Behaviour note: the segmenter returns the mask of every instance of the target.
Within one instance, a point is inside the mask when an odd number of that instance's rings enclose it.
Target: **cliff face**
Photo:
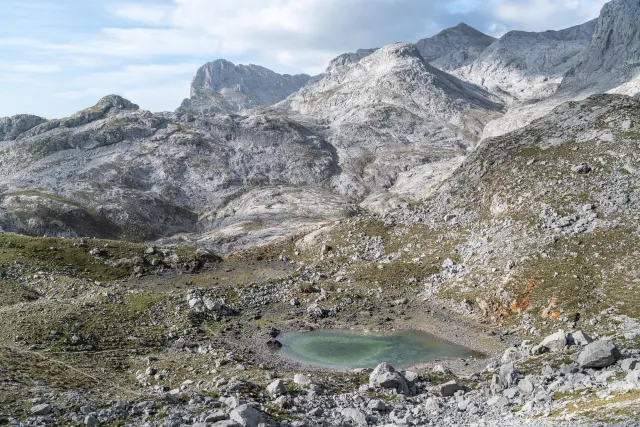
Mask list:
[[[237,65],[225,60],[218,60],[206,64],[197,71],[191,86],[191,100],[218,102],[230,111],[237,111],[258,106],[275,104],[298,90],[309,81],[310,75],[282,75],[260,66],[254,65]]]
[[[567,74],[562,84],[562,94],[579,93],[584,96],[595,93],[609,91],[630,95],[640,92],[640,25],[640,1],[634,0],[613,0],[605,5],[599,17],[593,38],[585,50],[579,54],[575,65]]]

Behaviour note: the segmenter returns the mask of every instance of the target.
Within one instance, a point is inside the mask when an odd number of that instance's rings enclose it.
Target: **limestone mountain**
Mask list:
[[[510,31],[485,50],[475,61],[458,69],[452,70],[453,74],[465,80],[479,85],[508,102],[516,103],[548,97],[557,90],[565,74],[576,62],[576,57],[588,46],[596,26],[596,20],[577,26],[559,31],[532,32]]]
[[[479,57],[496,39],[477,30],[464,23],[461,23],[456,26],[444,30],[432,37],[420,40],[416,44],[416,46],[425,60],[438,69],[445,71],[451,71],[471,63]]]
[[[215,107],[232,112],[264,105],[269,105],[277,103],[298,90],[309,81],[310,76],[303,74],[297,75],[279,74],[258,65],[236,65],[228,61],[220,59],[206,64],[199,69],[193,79],[191,87],[191,97],[183,103],[182,109],[196,108],[196,110],[209,107],[209,111],[217,111]]]
[[[333,61],[322,78],[304,87],[275,108],[298,120],[324,124],[326,128],[323,134],[336,150],[343,173],[333,181],[338,191],[358,200],[372,191],[388,188],[395,182],[398,173],[426,163],[462,155],[477,142],[484,124],[500,115],[502,108],[495,98],[481,88],[464,82],[433,67],[425,61],[416,47],[410,44],[393,44],[374,51],[363,51],[356,57],[341,57]]]
[[[286,198],[287,186],[313,186],[314,191],[305,193],[306,197],[289,199],[290,205],[300,204],[293,214],[302,221],[306,205],[313,211],[305,217],[315,217],[314,205],[324,198],[322,218],[334,218],[348,215],[349,205],[338,200],[333,204],[323,194],[323,185],[337,170],[335,154],[331,146],[302,125],[285,118],[265,115],[241,116],[220,115],[181,123],[173,114],[152,114],[117,96],[108,96],[95,106],[65,119],[44,122],[0,146],[0,187],[2,191],[0,205],[4,211],[2,228],[37,235],[83,235],[142,240],[168,237],[181,232],[205,232],[225,222],[225,215],[232,215],[239,223],[245,218],[240,207],[215,215],[218,210],[251,189],[272,187],[269,206],[278,206],[277,198]],[[285,213],[279,209],[278,224],[285,224]]]

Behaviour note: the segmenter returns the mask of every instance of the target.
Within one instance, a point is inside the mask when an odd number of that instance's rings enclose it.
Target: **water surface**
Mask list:
[[[380,362],[387,362],[397,368],[401,368],[438,359],[451,358],[460,358],[480,355],[472,350],[447,342],[427,333],[415,331],[407,331],[388,333],[374,333],[331,331],[315,331],[310,333],[284,333],[277,338],[284,345],[280,351],[283,356],[301,363],[318,367],[337,368],[369,368],[377,366]]]

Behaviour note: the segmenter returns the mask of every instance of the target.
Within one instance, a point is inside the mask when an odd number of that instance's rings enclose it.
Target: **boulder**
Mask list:
[[[529,395],[533,393],[534,389],[534,385],[530,377],[528,376],[518,383],[518,387],[522,395]]]
[[[88,427],[95,427],[99,426],[99,422],[95,415],[91,414],[84,417],[84,425]]]
[[[286,394],[287,391],[286,388],[284,381],[280,379],[277,379],[268,385],[266,389],[268,393],[272,396],[280,396]]]
[[[302,387],[307,387],[311,385],[312,383],[311,379],[307,376],[302,374],[296,374],[294,377],[294,382],[297,386]]]
[[[592,171],[592,168],[586,163],[582,163],[573,167],[572,166],[572,171],[577,174],[587,174]]]
[[[383,401],[379,399],[373,399],[368,402],[367,407],[372,410],[379,411],[385,411],[387,407],[386,403]]]
[[[458,384],[454,381],[450,381],[439,386],[439,390],[442,397],[449,397],[453,396],[456,392],[461,390],[465,392],[466,388]]]
[[[620,357],[620,352],[613,342],[609,341],[595,341],[585,347],[578,357],[578,362],[581,368],[604,368],[613,365]]]
[[[369,376],[369,386],[376,389],[382,388],[387,389],[393,389],[402,394],[409,394],[409,389],[405,379],[390,365],[387,363],[380,363]]]
[[[352,421],[359,426],[367,426],[367,418],[364,412],[358,409],[354,408],[346,408],[341,410],[341,414],[346,418]]]
[[[621,365],[620,365],[622,370],[626,372],[632,371],[640,367],[640,361],[633,359],[626,359],[622,361]]]
[[[266,417],[259,411],[254,407],[250,405],[244,404],[232,410],[229,415],[230,420],[235,422],[244,427],[258,427],[259,424],[266,422]]]
[[[563,330],[559,330],[559,331],[547,337],[542,341],[540,345],[548,349],[553,352],[562,351],[568,343],[567,336]]]
[[[629,372],[626,377],[626,381],[630,384],[636,389],[640,389],[640,370],[636,370]]]
[[[593,342],[593,341],[587,334],[582,331],[577,331],[570,333],[568,338],[569,344],[583,346],[585,346]]]
[[[35,406],[30,409],[31,414],[35,415],[36,416],[42,416],[50,414],[53,410],[52,406],[48,404],[44,403]]]
[[[431,397],[427,399],[426,398],[424,405],[426,411],[431,412],[436,412],[440,410],[442,406],[441,398]]]

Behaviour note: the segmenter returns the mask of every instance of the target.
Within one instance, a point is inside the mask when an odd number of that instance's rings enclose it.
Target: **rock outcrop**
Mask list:
[[[17,138],[21,134],[46,121],[44,118],[26,114],[18,115],[11,117],[0,118],[0,141],[9,141]]]

